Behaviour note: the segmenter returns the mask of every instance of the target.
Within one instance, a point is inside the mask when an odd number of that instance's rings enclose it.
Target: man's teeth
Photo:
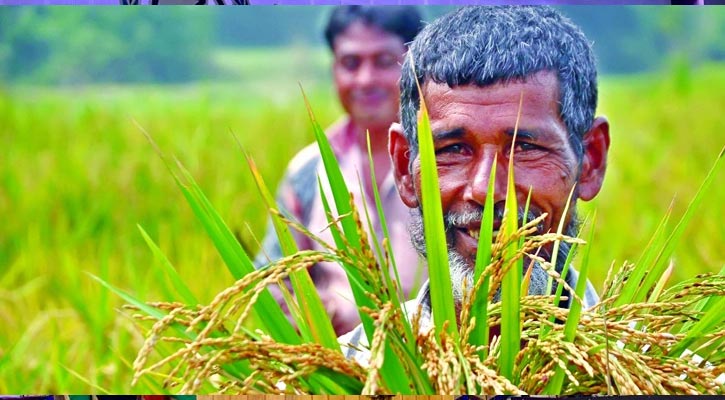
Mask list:
[[[479,239],[480,233],[480,231],[478,230],[468,230],[468,235],[475,239]],[[492,238],[494,238],[495,239],[499,232],[498,230],[494,230],[493,233]]]

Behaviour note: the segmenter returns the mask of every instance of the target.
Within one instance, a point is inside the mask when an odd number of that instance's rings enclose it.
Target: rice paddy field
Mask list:
[[[328,79],[315,71],[295,74],[249,75],[234,81],[170,86],[94,86],[60,87],[0,86],[0,298],[0,393],[145,393],[166,391],[147,378],[131,388],[131,363],[144,339],[134,321],[120,310],[123,301],[91,279],[92,274],[144,300],[171,301],[180,299],[140,235],[139,225],[155,240],[202,304],[233,282],[229,273],[161,161],[138,127],[143,127],[166,153],[174,154],[192,174],[245,247],[254,253],[264,229],[265,211],[243,155],[231,134],[238,136],[244,149],[252,155],[268,185],[274,188],[293,154],[314,139],[297,81],[302,83],[321,124],[331,124],[341,113]],[[626,260],[635,261],[671,204],[675,221],[682,213],[725,143],[725,120],[721,117],[725,100],[725,64],[707,64],[692,69],[663,67],[658,74],[601,77],[599,113],[610,118],[612,142],[604,189],[593,202],[578,205],[582,215],[596,209],[597,223],[590,258],[591,280],[599,288],[611,264],[620,265]],[[725,210],[725,173],[721,170],[676,249],[672,282],[725,267]],[[233,63],[233,55],[221,55],[221,61]]]

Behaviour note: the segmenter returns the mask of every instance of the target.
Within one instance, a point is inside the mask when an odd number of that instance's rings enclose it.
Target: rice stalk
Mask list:
[[[371,261],[360,263],[359,250],[344,247],[331,253],[307,251],[281,260],[240,280],[218,295],[208,306],[189,306],[178,303],[157,302],[148,304],[168,315],[156,320],[134,365],[137,377],[164,369],[176,375],[175,380],[185,382],[182,390],[196,391],[205,383],[212,382],[226,393],[253,393],[260,390],[278,393],[311,393],[306,379],[324,369],[344,374],[360,383],[361,393],[391,393],[381,378],[382,344],[393,336],[399,336],[406,317],[394,309],[388,287],[373,284],[381,281],[386,268],[372,267]],[[673,327],[700,320],[704,313],[693,310],[701,298],[725,295],[725,279],[722,275],[708,274],[663,290],[657,302],[616,305],[617,294],[589,310],[583,310],[572,342],[563,340],[564,326],[551,320],[565,321],[570,311],[553,305],[553,296],[525,296],[521,298],[522,346],[515,356],[513,380],[504,378],[496,369],[502,349],[496,336],[488,347],[488,357],[481,358],[477,347],[465,343],[477,321],[471,315],[470,297],[461,306],[461,338],[458,342],[443,330],[437,338],[434,330],[415,330],[415,348],[421,358],[420,370],[424,371],[435,393],[446,394],[469,393],[472,387],[479,393],[540,394],[558,366],[567,375],[561,393],[604,394],[607,390],[606,377],[611,377],[612,392],[619,394],[662,394],[723,393],[723,387],[715,382],[724,368],[693,362],[693,357],[667,357],[668,351],[685,338],[685,333],[671,333]],[[345,260],[360,270],[377,290],[367,294],[375,306],[364,310],[375,323],[369,365],[361,365],[317,344],[294,345],[277,343],[261,332],[245,328],[243,322],[258,292],[292,272],[324,259],[330,261]],[[532,248],[556,240],[575,240],[554,234],[529,237],[516,257],[530,257]],[[702,345],[725,351],[725,327],[715,327],[702,337]],[[240,361],[248,362],[254,376],[234,377],[225,374],[221,365]],[[180,346],[177,351],[164,359],[148,362],[152,349],[161,342]],[[493,327],[501,325],[501,303],[487,303],[488,325]],[[503,244],[493,246],[493,260],[487,269],[500,271],[513,263],[499,257]],[[193,340],[173,335],[172,321],[197,334]],[[491,281],[493,289],[500,285],[501,273],[497,272]],[[637,329],[633,323],[647,321],[646,329]],[[420,326],[415,315],[409,323],[415,328]],[[525,225],[516,234],[523,235],[529,231]],[[139,320],[148,322],[149,316],[137,315]],[[599,307],[607,308],[603,314],[598,312]]]

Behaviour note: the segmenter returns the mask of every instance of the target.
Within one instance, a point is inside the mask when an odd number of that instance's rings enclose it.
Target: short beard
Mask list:
[[[448,247],[448,259],[454,300],[459,304],[463,302],[465,292],[474,286],[474,265],[468,262],[465,257],[453,248],[451,239],[452,233],[447,227],[446,236]],[[413,246],[418,254],[423,258],[427,257],[423,220],[420,208],[412,208],[408,228]],[[530,278],[528,295],[551,295],[546,290],[548,284],[549,276],[539,262],[534,261]],[[571,250],[571,244],[561,241],[558,249],[555,270],[560,274]],[[564,235],[572,237],[577,237],[579,229],[579,221],[575,210],[565,230]],[[500,302],[501,291],[500,286],[492,299]],[[457,218],[457,216],[443,218],[447,221]],[[548,252],[542,257],[551,260]],[[552,291],[557,287],[553,284]],[[526,219],[531,220],[531,214]],[[521,221],[522,215],[518,215]]]

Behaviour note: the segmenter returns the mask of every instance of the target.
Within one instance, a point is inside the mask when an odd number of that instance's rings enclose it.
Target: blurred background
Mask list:
[[[135,124],[147,130],[163,151],[176,156],[191,172],[245,248],[255,253],[264,230],[265,211],[233,133],[253,157],[269,187],[275,188],[290,157],[314,139],[298,85],[304,88],[323,127],[343,115],[331,83],[329,51],[324,47],[321,31],[330,8],[294,7],[173,8],[141,7],[1,7],[0,16],[0,322],[0,393],[160,393],[168,390],[146,379],[131,389],[130,365],[143,340],[132,320],[119,310],[123,301],[90,278],[91,273],[145,301],[180,299],[142,238],[138,225],[149,233],[203,303],[233,281],[162,162]],[[580,26],[594,43],[601,73],[599,113],[610,118],[612,141],[609,168],[601,194],[592,202],[580,205],[581,214],[597,209],[597,222],[592,250],[593,282],[600,289],[610,266],[636,260],[671,203],[675,221],[682,213],[725,143],[725,40],[725,9],[673,7],[560,7]],[[724,267],[725,176],[721,170],[676,250],[673,282]],[[452,9],[448,7],[425,7],[426,20]]]

